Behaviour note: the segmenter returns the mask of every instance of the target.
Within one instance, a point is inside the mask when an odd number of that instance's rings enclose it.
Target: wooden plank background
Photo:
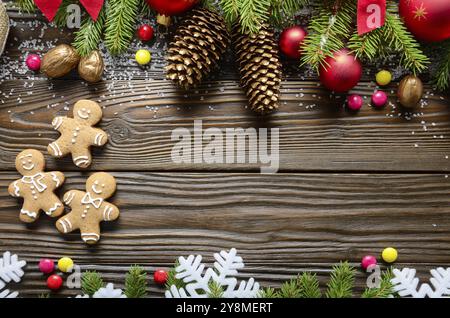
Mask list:
[[[253,277],[266,286],[276,286],[304,270],[316,272],[324,284],[332,265],[341,260],[348,260],[355,264],[367,253],[378,255],[385,246],[395,246],[400,252],[398,267],[415,266],[423,279],[430,268],[450,265],[450,183],[448,178],[450,147],[450,124],[449,97],[427,86],[424,102],[413,114],[398,108],[395,96],[396,82],[387,89],[391,96],[390,104],[385,109],[375,110],[367,104],[371,94],[376,87],[372,80],[377,67],[369,68],[355,91],[366,97],[366,104],[358,114],[350,114],[342,107],[345,96],[333,95],[321,88],[314,74],[285,61],[282,104],[280,111],[266,118],[258,117],[247,109],[245,97],[238,85],[238,79],[231,52],[217,74],[196,90],[181,92],[164,80],[163,59],[168,35],[160,34],[150,46],[153,56],[152,65],[146,69],[139,68],[129,59],[108,60],[104,82],[89,86],[78,79],[75,73],[62,80],[50,81],[26,71],[23,60],[28,52],[43,52],[49,43],[68,43],[72,37],[70,31],[43,27],[41,19],[10,9],[9,14],[13,23],[6,54],[1,57],[0,74],[0,251],[10,250],[28,261],[27,273],[21,285],[8,285],[25,296],[36,296],[46,291],[44,278],[36,269],[40,258],[70,256],[84,269],[97,269],[107,280],[122,286],[127,268],[133,264],[143,265],[148,271],[171,266],[178,255],[201,254],[211,263],[213,253],[236,246],[247,264],[241,278]],[[82,98],[97,100],[105,110],[101,127],[109,133],[110,141],[104,149],[94,151],[94,163],[88,171],[80,172],[68,159],[56,161],[46,155],[48,169],[60,169],[66,173],[67,181],[60,193],[70,189],[83,189],[85,180],[91,171],[110,171],[118,180],[118,192],[111,201],[120,207],[122,213],[119,221],[103,224],[102,241],[94,247],[84,246],[77,234],[61,236],[54,227],[54,220],[43,217],[33,225],[21,224],[18,219],[19,202],[7,194],[7,184],[20,177],[14,170],[14,158],[22,149],[35,148],[44,151],[49,143],[57,137],[50,124],[53,116],[69,114],[73,103]],[[204,128],[273,127],[280,129],[280,172],[275,175],[260,175],[258,165],[245,164],[207,165],[172,163],[170,155],[173,144],[170,138],[173,129],[183,127],[192,130],[194,120],[203,119]],[[163,290],[151,282],[149,286],[150,296],[163,296]],[[358,272],[357,291],[363,289],[365,274]],[[55,296],[75,295],[77,291],[65,289]],[[132,58],[135,42],[128,55]],[[396,68],[395,59],[388,67]]]

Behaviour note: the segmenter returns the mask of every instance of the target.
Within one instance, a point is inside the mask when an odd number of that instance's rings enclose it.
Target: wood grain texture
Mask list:
[[[450,183],[444,175],[430,174],[399,175],[395,174],[301,174],[287,173],[274,176],[240,173],[147,173],[113,172],[118,182],[118,192],[112,201],[121,209],[120,221],[104,223],[101,242],[91,248],[81,242],[78,234],[60,235],[54,227],[54,221],[44,217],[35,224],[27,226],[18,222],[18,202],[6,194],[6,186],[18,176],[8,172],[1,172],[0,179],[0,246],[19,254],[34,266],[44,256],[56,258],[67,255],[86,268],[100,268],[109,277],[135,263],[153,268],[169,266],[178,256],[196,253],[204,255],[209,262],[213,253],[221,249],[235,247],[239,250],[248,266],[245,273],[276,285],[289,276],[303,270],[330,270],[331,264],[346,259],[357,265],[361,256],[370,253],[377,255],[385,246],[394,245],[400,252],[400,262],[408,264],[450,264],[450,226],[448,198]],[[69,172],[63,190],[83,189],[86,176]],[[43,291],[38,276],[32,271],[29,284],[21,287],[30,295]],[[360,288],[364,282],[362,274],[358,283]],[[120,281],[123,276],[113,278]]]
[[[447,97],[430,94],[428,104],[419,109],[420,114],[410,119],[398,115],[397,109],[376,110],[367,105],[355,116],[342,109],[343,98],[330,97],[328,92],[318,89],[315,82],[292,81],[284,82],[282,108],[268,118],[260,118],[245,108],[246,102],[245,97],[235,81],[212,82],[186,95],[173,88],[169,82],[156,80],[149,82],[139,81],[105,82],[87,87],[76,81],[12,81],[5,81],[1,88],[3,95],[0,106],[0,128],[2,135],[0,143],[0,170],[13,170],[14,157],[24,148],[34,148],[45,151],[48,144],[58,137],[58,133],[52,130],[50,123],[55,115],[71,114],[71,108],[77,100],[85,98],[97,101],[104,107],[104,116],[100,126],[110,134],[110,142],[101,150],[96,149],[92,170],[134,170],[139,171],[172,170],[220,170],[259,169],[260,165],[248,164],[173,164],[170,154],[175,143],[171,140],[172,131],[178,127],[193,130],[194,120],[203,120],[204,129],[212,127],[222,128],[280,128],[280,170],[285,171],[313,170],[328,171],[447,171],[450,166],[450,117],[449,101]],[[74,169],[69,160],[57,162],[48,159],[49,166],[64,169]],[[361,86],[355,91],[369,96],[374,87]]]

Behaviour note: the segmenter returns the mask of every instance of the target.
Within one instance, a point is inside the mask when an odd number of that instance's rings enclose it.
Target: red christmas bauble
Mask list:
[[[145,24],[141,26],[140,26],[138,30],[138,36],[141,41],[150,41],[153,37],[154,33],[154,29],[149,25]]]
[[[320,79],[323,85],[330,90],[339,93],[347,92],[357,85],[362,75],[362,67],[360,61],[345,48],[334,53],[333,57],[327,57],[323,66],[320,67]]]
[[[47,287],[52,290],[56,290],[60,289],[63,283],[63,278],[62,280],[61,276],[55,274],[50,276],[49,276],[47,280]]]
[[[284,30],[280,35],[279,44],[280,51],[286,56],[292,59],[299,59],[301,56],[301,47],[306,36],[307,32],[300,26],[294,26]]]
[[[168,274],[166,271],[162,270],[158,270],[154,272],[154,279],[155,283],[160,284],[158,285],[163,285],[167,282]]]
[[[194,6],[199,3],[199,0],[169,0],[171,1],[165,0],[146,0],[150,7],[157,11],[160,15],[170,16],[179,15],[185,12],[190,9]]]
[[[419,40],[427,42],[436,42],[445,40],[450,38],[450,0],[399,0],[399,13],[411,33]]]

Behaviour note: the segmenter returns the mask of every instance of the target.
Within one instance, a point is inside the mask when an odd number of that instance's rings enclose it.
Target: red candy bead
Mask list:
[[[388,98],[385,92],[381,91],[376,91],[372,96],[371,100],[373,105],[374,106],[378,108],[384,107],[386,104],[388,100]]]
[[[162,285],[166,283],[167,282],[168,274],[166,271],[162,270],[158,270],[154,272],[154,280],[156,284]]]
[[[153,38],[154,34],[154,30],[153,29],[150,25],[145,24],[141,26],[140,26],[138,30],[138,36],[141,41],[149,41]]]
[[[375,257],[371,255],[368,255],[363,257],[361,263],[361,267],[365,270],[370,266],[372,265],[376,265],[377,263],[377,261]]]
[[[347,105],[349,109],[353,111],[357,111],[360,110],[363,104],[363,98],[359,95],[354,94],[347,97]]]
[[[41,64],[41,59],[39,55],[33,54],[29,54],[26,59],[26,64],[29,69],[33,71],[37,71],[40,70]]]
[[[41,259],[39,263],[39,269],[42,273],[47,274],[53,273],[55,265],[53,261],[49,259]]]
[[[63,279],[58,275],[54,274],[54,275],[49,276],[47,280],[47,287],[52,290],[56,290],[60,289],[63,283]]]

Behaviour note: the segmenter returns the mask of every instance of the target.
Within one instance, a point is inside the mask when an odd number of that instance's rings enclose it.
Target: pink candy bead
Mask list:
[[[375,257],[371,255],[368,255],[363,257],[361,263],[361,267],[365,270],[370,266],[372,265],[376,265],[377,263],[377,261]]]
[[[55,265],[53,261],[49,259],[41,259],[39,263],[39,269],[42,273],[47,274],[53,273]]]
[[[33,54],[29,54],[26,59],[26,64],[29,69],[33,71],[37,71],[40,70],[41,64],[41,59],[39,55]]]
[[[373,105],[374,106],[378,108],[384,107],[386,104],[388,100],[388,98],[385,92],[381,91],[376,91],[372,96],[371,100]]]
[[[347,104],[349,109],[353,111],[357,111],[362,108],[363,102],[363,98],[359,95],[354,94],[347,97]]]

